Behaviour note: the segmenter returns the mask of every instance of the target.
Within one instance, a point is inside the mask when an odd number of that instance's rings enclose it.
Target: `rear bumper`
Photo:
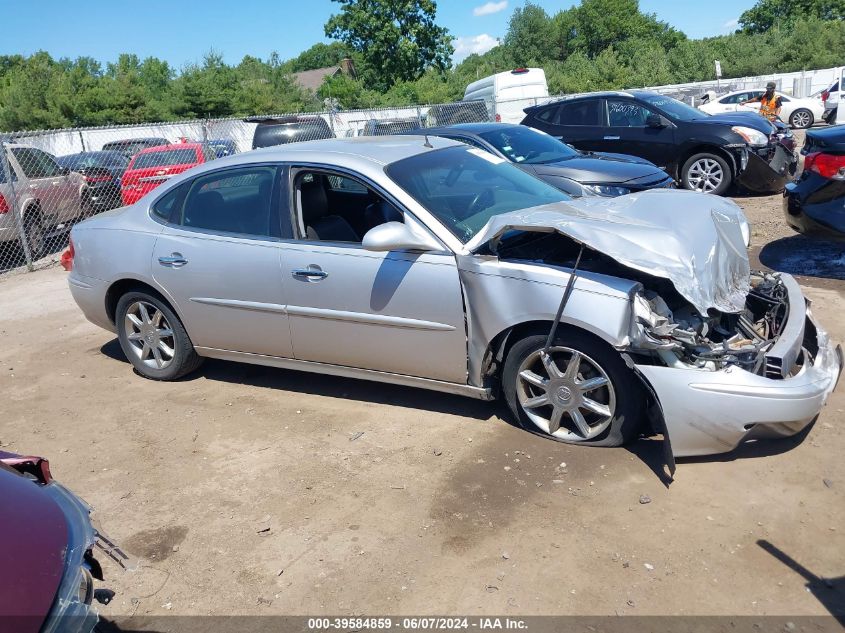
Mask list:
[[[790,330],[790,341],[782,341],[786,347],[796,343],[806,348],[799,358],[800,367],[787,378],[770,378],[732,367],[717,371],[671,368],[659,366],[637,366],[637,370],[650,384],[659,401],[674,456],[708,455],[729,452],[745,441],[753,438],[790,436],[800,432],[817,417],[837,383],[843,366],[842,351],[814,321],[809,310],[799,303],[792,312],[784,331]],[[818,349],[814,355],[807,348]]]
[[[840,240],[845,240],[845,182],[825,179],[813,173],[808,173],[797,183],[789,183],[784,191],[783,206],[785,220],[792,229],[802,234]]]
[[[80,275],[72,271],[68,277],[69,288],[74,299],[86,318],[96,325],[112,332],[116,332],[115,326],[111,321],[106,311],[106,294],[108,287],[107,283],[101,280]]]

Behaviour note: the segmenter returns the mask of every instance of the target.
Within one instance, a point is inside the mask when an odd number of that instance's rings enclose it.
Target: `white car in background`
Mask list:
[[[815,122],[822,120],[825,108],[824,103],[818,98],[796,98],[776,91],[776,95],[782,99],[782,109],[780,118],[794,128],[803,129],[811,127]],[[757,90],[745,90],[732,92],[717,98],[711,98],[707,103],[700,105],[699,109],[710,114],[717,114],[746,111],[759,112],[760,104],[756,102],[741,106],[742,102],[756,97],[764,93],[763,89]]]

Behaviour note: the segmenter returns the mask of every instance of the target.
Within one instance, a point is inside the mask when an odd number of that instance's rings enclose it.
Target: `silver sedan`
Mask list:
[[[563,442],[614,447],[645,433],[662,433],[676,456],[728,452],[747,439],[796,434],[815,418],[834,388],[841,369],[841,353],[813,319],[797,283],[789,275],[750,272],[747,252],[748,227],[740,208],[728,200],[684,191],[658,190],[611,199],[569,199],[565,194],[485,151],[445,139],[401,136],[317,141],[270,148],[221,159],[179,175],[132,206],[105,213],[75,226],[65,261],[74,298],[89,320],[117,334],[123,351],[142,377],[170,381],[197,369],[204,358],[215,358],[400,384],[490,400],[500,394],[524,427]]]

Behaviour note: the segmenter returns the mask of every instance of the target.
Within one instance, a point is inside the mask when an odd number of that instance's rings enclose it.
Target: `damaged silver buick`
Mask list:
[[[741,209],[729,200],[686,191],[657,190],[615,198],[569,199],[565,194],[487,152],[445,139],[403,136],[316,141],[269,148],[217,160],[177,176],[132,206],[105,213],[75,226],[64,262],[73,296],[89,320],[117,334],[124,353],[141,376],[170,381],[197,369],[204,358],[216,358],[408,385],[485,399],[502,395],[522,426],[560,441],[597,446],[618,446],[643,434],[662,433],[669,457],[727,452],[749,439],[795,435],[819,414],[839,378],[843,356],[815,321],[796,281],[787,274],[750,271],[747,253],[749,229]]]

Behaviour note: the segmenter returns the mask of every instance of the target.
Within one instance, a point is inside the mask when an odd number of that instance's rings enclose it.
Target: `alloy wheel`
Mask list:
[[[552,347],[547,354],[542,349],[530,354],[518,368],[516,393],[518,402],[529,419],[543,432],[571,442],[581,442],[594,439],[600,435],[611,425],[616,410],[616,392],[607,374],[596,361],[579,351],[568,347]]]
[[[805,111],[798,111],[793,114],[791,118],[793,127],[797,128],[802,129],[809,127],[811,123],[810,117],[810,113]]]
[[[130,305],[126,312],[124,323],[124,333],[131,349],[146,366],[156,369],[164,369],[171,365],[174,359],[176,345],[173,331],[164,314],[154,305],[145,301],[136,301]]]
[[[720,186],[724,178],[724,172],[722,166],[715,160],[711,158],[701,158],[693,163],[689,169],[687,178],[692,190],[707,193],[714,191]]]

